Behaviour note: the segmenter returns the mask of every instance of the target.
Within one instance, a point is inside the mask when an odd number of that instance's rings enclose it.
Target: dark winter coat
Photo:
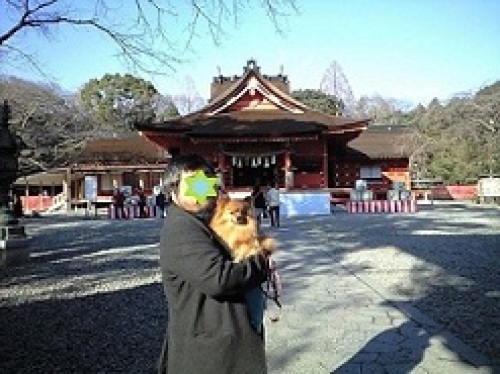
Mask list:
[[[163,193],[161,192],[156,196],[155,201],[155,205],[162,209],[164,209],[166,204],[166,195]]]
[[[166,370],[169,374],[246,374],[262,374],[267,372],[263,339],[255,331],[250,324],[244,295],[246,291],[262,283],[265,279],[265,262],[256,258],[238,263],[233,263],[223,244],[215,238],[213,233],[201,220],[172,204],[168,212],[161,235],[160,248],[160,259],[164,289],[166,294],[169,313],[168,338],[164,345],[169,354],[163,354],[159,361],[167,361]]]
[[[256,191],[252,192],[253,203],[255,208],[265,209],[266,207],[266,202],[265,195],[263,191],[257,190],[259,191]]]

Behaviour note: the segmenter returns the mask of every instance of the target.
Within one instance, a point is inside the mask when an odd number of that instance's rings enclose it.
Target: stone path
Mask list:
[[[500,373],[500,212],[499,208],[445,204],[426,207],[417,214],[377,214],[355,215],[336,213],[330,216],[283,219],[281,228],[264,228],[278,237],[280,249],[276,256],[284,286],[282,319],[276,323],[267,322],[267,347],[270,373]],[[160,348],[166,312],[158,268],[158,237],[161,221],[156,219],[116,221],[68,216],[26,220],[27,230],[34,236],[32,264],[23,267],[0,270],[0,352],[1,372],[12,373],[150,373],[155,371],[155,360]]]
[[[284,310],[281,322],[267,324],[268,335],[269,365],[272,373],[500,373],[500,210],[473,206],[446,205],[425,208],[416,215],[389,215],[381,214],[359,215],[337,214],[332,217],[286,220],[278,232],[281,249],[277,257],[284,284]]]

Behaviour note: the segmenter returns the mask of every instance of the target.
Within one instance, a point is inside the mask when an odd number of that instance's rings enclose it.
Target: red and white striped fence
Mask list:
[[[115,209],[114,205],[110,205],[108,208],[108,218],[113,219],[125,219],[140,218],[140,210],[139,206],[135,205],[126,205],[123,210],[125,215],[121,216],[120,209]],[[161,213],[160,209],[155,206],[145,206],[146,217],[159,217]],[[118,215],[115,214],[118,213]]]
[[[414,213],[418,211],[416,200],[372,200],[370,201],[348,201],[346,205],[348,213]]]

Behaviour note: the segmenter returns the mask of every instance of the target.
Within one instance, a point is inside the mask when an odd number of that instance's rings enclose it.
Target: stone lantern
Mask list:
[[[28,239],[23,226],[19,224],[19,220],[15,215],[13,209],[14,203],[11,192],[11,186],[17,177],[18,169],[18,158],[20,151],[20,143],[17,137],[10,132],[9,127],[10,109],[6,99],[0,107],[0,266],[15,265],[29,261]]]

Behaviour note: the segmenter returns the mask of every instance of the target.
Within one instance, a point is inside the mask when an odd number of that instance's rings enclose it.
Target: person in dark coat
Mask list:
[[[21,198],[16,192],[13,196],[13,214],[15,218],[20,218],[24,216],[23,210],[23,206]]]
[[[208,190],[202,185],[214,183],[215,171],[202,157],[193,156],[179,156],[170,163],[166,175],[166,185],[170,186],[172,201],[160,236],[160,261],[163,284],[168,306],[168,321],[164,343],[159,362],[159,372],[173,374],[266,374],[267,370],[263,334],[259,334],[251,327],[245,293],[263,283],[268,271],[265,257],[255,256],[237,263],[233,263],[229,250],[207,225],[215,205],[218,186],[212,185]],[[199,177],[196,183],[192,183],[194,177]]]
[[[143,189],[139,190],[138,196],[139,216],[141,218],[146,218],[147,216],[146,210],[147,200],[146,196],[143,190],[141,190]]]
[[[155,204],[159,210],[159,214],[161,218],[164,218],[165,214],[165,209],[167,201],[166,196],[162,190],[160,190],[155,199]]]
[[[113,203],[115,211],[115,218],[118,219],[122,218],[122,219],[126,218],[125,210],[124,209],[125,197],[124,193],[120,190],[116,188],[114,196],[113,197]]]
[[[251,193],[252,204],[254,211],[255,216],[257,220],[259,227],[262,219],[266,213],[267,206],[266,205],[265,193],[260,185],[255,185]]]

